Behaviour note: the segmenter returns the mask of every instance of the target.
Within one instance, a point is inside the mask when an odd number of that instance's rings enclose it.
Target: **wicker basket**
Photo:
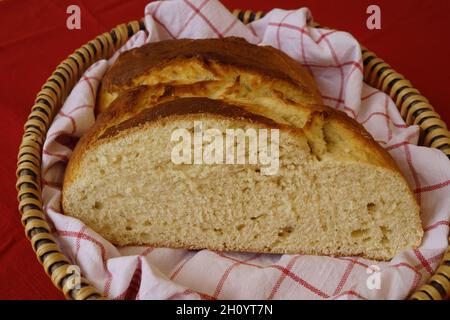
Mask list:
[[[40,262],[56,287],[63,291],[66,298],[79,300],[104,298],[86,279],[81,278],[81,286],[76,286],[74,269],[67,258],[60,250],[52,234],[42,208],[40,175],[42,148],[48,128],[68,95],[85,70],[97,60],[108,58],[136,32],[145,28],[142,20],[119,25],[108,33],[101,34],[78,49],[59,65],[43,86],[36,99],[24,128],[25,132],[19,149],[16,187],[18,191],[19,210],[25,231]],[[408,125],[419,125],[421,129],[420,144],[429,147],[438,148],[450,158],[450,134],[445,124],[426,99],[401,75],[394,71],[391,67],[369,50],[363,48],[364,76],[365,82],[387,93],[394,101]],[[450,248],[448,248],[438,269],[428,282],[412,295],[412,299],[428,300],[433,299],[447,299],[450,294]],[[232,12],[245,24],[263,16],[263,12],[257,12],[236,10]]]

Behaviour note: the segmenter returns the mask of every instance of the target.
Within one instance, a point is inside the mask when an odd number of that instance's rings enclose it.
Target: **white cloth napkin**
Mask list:
[[[220,2],[213,0],[177,0],[150,3],[145,9],[145,23],[149,33],[137,32],[120,51],[140,46],[147,42],[176,38],[209,38],[229,36],[240,36],[255,44],[270,45],[283,51],[306,66],[316,79],[325,103],[346,113],[360,122],[395,159],[415,193],[420,204],[425,237],[420,249],[401,252],[392,261],[382,263],[355,257],[336,257],[300,255],[251,254],[144,247],[127,247],[117,248],[76,219],[62,215],[60,205],[61,189],[65,168],[75,143],[94,122],[93,108],[98,84],[108,67],[118,54],[108,61],[102,60],[90,67],[75,87],[51,126],[44,146],[42,172],[44,209],[54,228],[54,233],[63,249],[73,263],[79,265],[83,274],[107,297],[115,299],[378,299],[404,299],[431,275],[437,266],[448,243],[450,208],[450,163],[443,153],[435,149],[416,146],[420,129],[416,126],[406,126],[390,98],[383,93],[363,84],[361,53],[359,43],[348,33],[309,27],[311,12],[305,8],[289,11],[274,9],[262,19],[246,26],[236,19]]]

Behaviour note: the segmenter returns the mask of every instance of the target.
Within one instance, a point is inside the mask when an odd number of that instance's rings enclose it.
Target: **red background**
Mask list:
[[[97,1],[93,0],[0,0],[0,111],[3,115],[1,128],[0,143],[2,150],[0,154],[0,299],[63,299],[62,295],[52,284],[37,261],[21,225],[17,206],[15,182],[16,156],[24,124],[37,92],[58,63],[80,46],[97,35],[109,30],[118,24],[142,17],[145,6],[150,0],[132,0],[128,1],[110,0]],[[350,32],[364,45],[374,51],[412,82],[430,101],[446,122],[450,123],[449,99],[450,67],[447,60],[450,55],[450,0],[398,0],[394,1],[354,0],[313,0],[253,1],[222,0],[229,9],[237,8],[267,11],[274,7],[290,9],[306,6],[312,10],[315,20],[324,25]],[[382,30],[371,31],[366,28],[366,7],[374,3],[381,7]],[[66,7],[72,4],[80,5],[82,30],[69,31],[66,27]]]

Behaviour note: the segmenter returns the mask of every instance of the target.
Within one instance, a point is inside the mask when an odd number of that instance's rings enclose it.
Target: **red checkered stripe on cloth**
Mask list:
[[[364,272],[371,267],[369,264],[362,262],[357,258],[335,258],[344,261],[349,261],[347,267],[342,275],[338,284],[332,293],[327,293],[320,290],[315,287],[306,280],[291,270],[296,262],[302,256],[294,254],[286,266],[276,264],[264,266],[248,262],[256,257],[252,256],[245,259],[239,259],[231,257],[224,253],[215,252],[221,257],[229,260],[233,263],[224,271],[216,287],[222,287],[224,283],[223,278],[229,275],[231,268],[235,268],[240,265],[256,269],[256,270],[267,269],[275,269],[281,271],[270,293],[266,298],[272,300],[280,288],[281,284],[287,278],[310,291],[319,297],[337,299],[343,296],[352,296],[361,299],[367,299],[366,297],[352,290],[348,290],[341,292],[352,271],[355,266],[361,266]],[[399,264],[388,265],[385,267],[397,269],[400,268],[405,268],[413,273],[414,277],[409,290],[410,294],[417,288],[422,276],[421,270],[424,269],[424,264],[420,263],[414,266],[406,263],[397,263]],[[426,263],[435,266],[440,260],[443,254],[439,254],[427,260]],[[192,294],[188,291],[178,293],[177,296]],[[217,299],[217,294],[212,297]],[[181,271],[178,268],[178,273]]]

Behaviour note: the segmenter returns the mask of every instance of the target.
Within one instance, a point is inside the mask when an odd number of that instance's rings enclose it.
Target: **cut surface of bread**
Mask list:
[[[423,234],[417,203],[405,180],[388,154],[376,144],[363,128],[343,115],[326,107],[316,109],[297,118],[291,116],[287,107],[276,113],[262,105],[228,102],[207,98],[160,95],[153,102],[151,95],[155,88],[145,86],[127,92],[119,97],[80,141],[74,151],[67,168],[64,182],[62,202],[64,212],[81,220],[114,244],[121,245],[142,244],[178,248],[248,251],[252,252],[342,255],[356,255],[383,260],[391,259],[399,251],[419,245]],[[175,164],[172,160],[172,151],[177,142],[170,139],[174,131],[181,128],[195,133],[195,126],[200,120],[204,130],[215,128],[224,133],[228,129],[279,130],[279,165],[276,174],[262,175],[265,166],[261,164]]]
[[[264,96],[278,96],[284,99],[306,104],[321,104],[322,100],[316,88],[314,79],[299,63],[281,51],[269,46],[259,46],[251,44],[242,38],[228,37],[220,39],[183,39],[154,42],[126,52],[121,55],[102,80],[96,107],[98,113],[105,111],[111,102],[126,90],[142,85],[171,84],[175,85],[190,84],[207,81],[219,81],[231,84],[240,84],[233,90],[257,91]]]

